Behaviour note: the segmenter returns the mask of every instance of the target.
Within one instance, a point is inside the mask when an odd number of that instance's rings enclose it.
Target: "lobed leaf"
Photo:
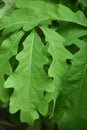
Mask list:
[[[66,61],[68,59],[72,59],[72,56],[66,49],[63,44],[65,40],[64,39],[63,37],[51,29],[45,27],[41,27],[41,28],[43,31],[46,38],[46,42],[49,44],[48,51],[51,56],[52,56],[52,62],[48,71],[49,76],[53,78],[54,79],[54,83],[56,87],[55,90],[55,92],[51,93],[50,92],[47,96],[47,100],[52,101],[50,100],[54,100],[54,107],[55,105],[56,99],[60,92],[60,88],[61,90],[60,86],[61,80],[64,74],[65,72],[66,74],[66,72],[69,67],[69,66]]]
[[[42,53],[43,45],[39,37],[36,33],[35,31],[32,31],[28,37],[25,40],[23,44],[24,48],[17,56],[17,60],[19,61],[19,65],[17,69],[16,69],[14,73],[12,73],[5,83],[5,88],[14,88],[14,90],[11,96],[10,101],[10,112],[13,113],[14,113],[19,110],[21,111],[21,121],[26,122],[30,124],[33,124],[34,120],[39,118],[39,116],[38,112],[42,114],[42,115],[46,115],[48,111],[48,104],[44,97],[44,93],[45,91],[50,92],[54,91],[54,87],[55,87],[50,78],[48,77],[43,68],[43,65],[48,61]]]

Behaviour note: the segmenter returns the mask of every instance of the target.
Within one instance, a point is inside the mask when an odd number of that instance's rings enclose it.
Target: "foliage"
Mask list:
[[[8,126],[12,129],[39,130],[47,129],[54,130],[86,130],[87,118],[87,69],[87,20],[86,16],[87,4],[86,0],[81,1],[81,0],[76,1],[66,0],[8,0],[4,0],[0,2],[0,64],[0,98],[1,102],[0,105],[2,110],[5,109],[8,115],[9,121],[3,123],[1,120],[1,124]],[[11,114],[12,115],[8,114],[8,109]],[[21,120],[21,124],[19,120],[19,115]],[[5,108],[2,107],[5,106]],[[13,126],[16,125],[16,127]]]

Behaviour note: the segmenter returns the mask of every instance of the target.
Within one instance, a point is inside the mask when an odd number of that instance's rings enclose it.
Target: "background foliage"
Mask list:
[[[87,0],[1,0],[0,3],[0,130],[64,130],[87,130],[87,79],[87,17]]]

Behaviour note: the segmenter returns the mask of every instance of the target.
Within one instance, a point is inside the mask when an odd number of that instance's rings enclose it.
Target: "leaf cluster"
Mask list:
[[[8,104],[10,113],[16,115],[20,116],[20,121],[33,126],[25,129],[28,130],[41,129],[41,124],[48,129],[53,130],[58,128],[58,130],[86,130],[87,118],[87,20],[86,16],[87,4],[86,0],[81,1],[81,0],[76,1],[68,0],[67,1],[63,0],[4,0],[0,2],[0,99],[3,104]],[[35,120],[36,121],[35,126],[34,124]],[[16,113],[19,112],[19,114]]]

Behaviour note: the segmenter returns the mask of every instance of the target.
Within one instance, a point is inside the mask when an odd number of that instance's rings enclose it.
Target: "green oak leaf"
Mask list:
[[[13,74],[11,75],[10,76],[5,83],[5,88],[14,88],[14,90],[11,96],[10,101],[10,112],[13,113],[14,113],[19,110],[21,111],[21,121],[26,122],[32,125],[34,121],[34,120],[39,118],[39,113],[43,114],[41,115],[46,115],[48,111],[48,104],[44,96],[44,93],[45,91],[50,92],[54,91],[55,87],[52,80],[48,77],[43,68],[43,65],[47,63],[47,58],[43,55],[42,51],[43,47],[43,43],[41,41],[39,37],[35,31],[32,31],[28,37],[25,40],[23,44],[24,48],[17,56],[17,60],[19,61],[19,65]]]
[[[63,44],[65,40],[64,39],[64,38],[53,30],[45,27],[41,27],[42,30],[45,36],[46,41],[49,45],[48,50],[49,53],[52,57],[52,62],[48,71],[49,76],[53,78],[54,80],[54,81],[56,88],[55,87],[55,92],[51,93],[50,92],[47,96],[47,100],[49,101],[54,100],[54,105],[55,107],[55,102],[57,98],[57,97],[59,94],[61,88],[60,87],[61,80],[63,76],[69,68],[69,66],[66,61],[68,59],[72,59],[72,55],[69,52],[64,46]]]

